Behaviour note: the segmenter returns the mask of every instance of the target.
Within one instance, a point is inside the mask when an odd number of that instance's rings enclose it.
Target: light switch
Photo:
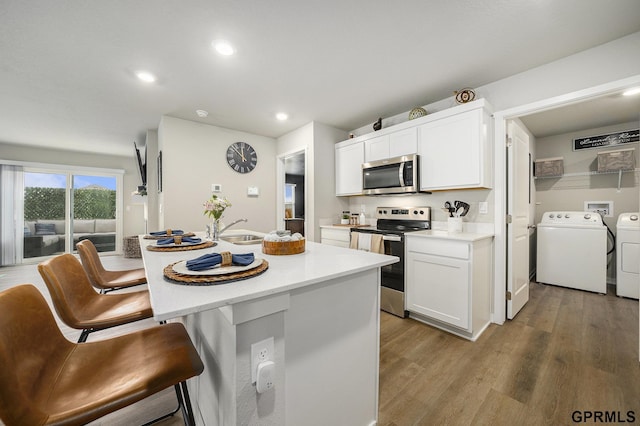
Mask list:
[[[220,184],[212,184],[211,187],[211,192],[215,193],[219,193],[222,192],[222,185]]]
[[[247,190],[247,195],[250,196],[259,196],[259,188],[254,186],[250,186]]]
[[[488,203],[486,202],[479,202],[479,213],[482,214],[487,214],[488,212]]]

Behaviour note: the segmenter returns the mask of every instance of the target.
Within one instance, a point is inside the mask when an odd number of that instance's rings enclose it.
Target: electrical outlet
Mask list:
[[[271,337],[258,342],[251,345],[251,371],[252,383],[256,382],[257,373],[258,365],[267,361],[274,361],[274,339],[275,338]]]

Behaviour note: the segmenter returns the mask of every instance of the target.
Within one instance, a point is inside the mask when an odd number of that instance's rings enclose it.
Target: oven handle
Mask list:
[[[383,235],[382,237],[383,241],[387,241],[400,242],[402,241],[402,237],[398,235],[395,235],[392,234],[388,235]],[[363,230],[354,230],[353,233],[370,233],[372,232],[367,232]]]

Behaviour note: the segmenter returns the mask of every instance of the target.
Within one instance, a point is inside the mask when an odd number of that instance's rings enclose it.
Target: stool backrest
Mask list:
[[[48,365],[61,365],[75,346],[63,336],[46,301],[38,289],[30,284],[22,284],[0,292],[0,418],[6,425],[23,424],[45,424],[48,416],[40,407],[45,407],[49,394],[52,390],[50,384],[55,382],[57,371],[53,368],[44,368]]]
[[[89,239],[80,241],[76,244],[76,248],[80,257],[83,266],[88,276],[91,283],[94,287],[101,288],[105,288],[103,276],[106,271],[102,264],[97,250],[92,242]]]
[[[60,318],[70,327],[78,329],[84,328],[82,322],[88,318],[83,318],[83,313],[87,311],[86,307],[96,300],[101,297],[93,288],[83,267],[76,257],[68,253],[46,260],[38,265],[38,270],[48,288],[55,309]]]

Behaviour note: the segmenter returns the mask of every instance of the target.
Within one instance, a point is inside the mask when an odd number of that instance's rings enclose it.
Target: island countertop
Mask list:
[[[144,262],[155,320],[160,321],[280,293],[395,263],[399,261],[397,257],[331,246],[307,241],[305,252],[294,255],[275,256],[262,253],[262,244],[244,245],[236,245],[223,241],[218,241],[216,246],[200,250],[161,252],[147,250],[146,246],[157,242],[140,236],[139,239]],[[258,258],[263,258],[269,262],[269,268],[260,275],[244,280],[213,285],[185,285],[173,282],[165,278],[163,274],[164,267],[177,261],[193,259],[208,253],[217,253],[227,251],[235,254],[252,252]]]

